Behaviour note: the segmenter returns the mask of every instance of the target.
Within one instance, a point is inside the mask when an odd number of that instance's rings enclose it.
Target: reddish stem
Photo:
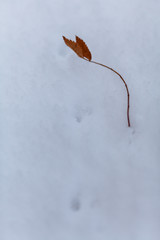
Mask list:
[[[129,105],[130,101],[130,97],[128,87],[124,79],[123,78],[118,72],[111,68],[105,65],[94,61],[90,61],[84,58],[83,59],[85,60],[92,63],[105,67],[110,70],[117,74],[121,79],[123,82],[125,86],[127,93],[127,115],[128,127],[130,127],[130,123],[129,112],[130,103]]]

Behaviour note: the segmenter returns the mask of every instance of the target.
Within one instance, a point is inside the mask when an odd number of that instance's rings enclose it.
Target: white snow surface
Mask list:
[[[0,7],[0,183],[0,240],[137,240],[160,240],[160,75],[159,71],[160,61],[160,1],[156,0],[91,0],[0,0]],[[83,60],[64,44],[62,35],[74,40],[76,34],[86,42],[91,52],[94,60],[107,65],[118,71],[124,78],[128,85],[130,93],[130,111],[131,129],[127,125],[126,109],[127,105],[127,94],[123,83],[119,77],[111,71]]]

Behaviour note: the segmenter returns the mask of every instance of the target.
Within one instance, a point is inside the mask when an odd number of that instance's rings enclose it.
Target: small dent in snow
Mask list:
[[[82,122],[83,119],[88,116],[92,114],[92,109],[89,107],[84,107],[86,108],[81,107],[77,107],[75,113],[75,118],[78,123]]]
[[[74,211],[79,211],[81,207],[81,203],[79,199],[77,198],[76,198],[72,200],[71,205],[71,209]]]

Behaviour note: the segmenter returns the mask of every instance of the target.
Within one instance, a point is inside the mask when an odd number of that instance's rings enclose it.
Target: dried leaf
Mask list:
[[[81,47],[75,42],[66,38],[63,36],[64,41],[66,45],[72,49],[79,57],[83,58],[83,52]]]
[[[83,53],[83,57],[87,58],[90,62],[92,58],[92,57],[91,53],[88,48],[84,41],[77,36],[76,37],[76,41],[78,45],[82,48]]]
[[[90,62],[91,60],[92,57],[90,52],[87,46],[83,40],[76,36],[76,42],[73,41],[68,39],[63,36],[64,41],[66,45],[72,49],[78,56],[82,58],[87,58]]]

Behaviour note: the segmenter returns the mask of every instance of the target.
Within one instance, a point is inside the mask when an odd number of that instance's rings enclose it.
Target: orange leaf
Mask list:
[[[90,62],[92,58],[92,57],[91,53],[88,48],[84,41],[77,36],[76,37],[76,41],[78,45],[82,48],[83,53],[83,57],[87,58]]]
[[[63,36],[64,41],[66,45],[72,49],[78,56],[82,58],[87,58],[90,62],[91,60],[92,57],[90,52],[87,46],[83,40],[76,36],[76,42],[73,41],[68,39]]]
[[[83,58],[83,55],[82,48],[75,42],[66,38],[63,36],[64,41],[66,45],[72,49],[79,57]]]

